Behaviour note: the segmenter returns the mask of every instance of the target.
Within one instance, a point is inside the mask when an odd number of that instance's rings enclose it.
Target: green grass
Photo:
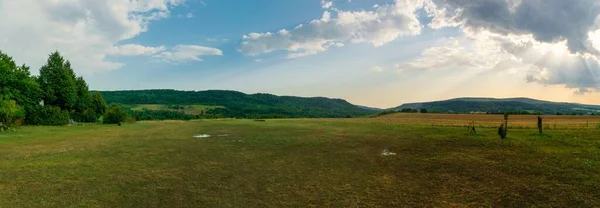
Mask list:
[[[535,134],[536,129],[509,129],[507,141],[500,141],[494,128],[478,128],[478,135],[467,135],[465,128],[391,123],[373,123],[363,120],[268,120],[264,123],[250,120],[204,120],[184,122],[154,122],[131,124],[120,127],[104,125],[61,127],[25,127],[19,131],[0,133],[0,207],[429,207],[468,206],[531,207],[600,207],[600,130],[547,130],[544,135]],[[230,136],[195,140],[191,135],[204,133],[213,135],[226,134]],[[384,148],[398,154],[393,156],[380,156]]]
[[[184,107],[184,109],[180,110],[174,109],[170,109],[166,106],[168,105],[154,104],[141,104],[137,105],[130,105],[131,109],[135,111],[140,111],[145,109],[150,110],[164,110],[179,111],[189,115],[199,115],[202,113],[201,112],[217,108],[223,108],[222,106],[200,105],[179,105]]]

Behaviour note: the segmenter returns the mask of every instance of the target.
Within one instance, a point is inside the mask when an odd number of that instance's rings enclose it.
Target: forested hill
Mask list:
[[[501,113],[505,112],[518,113],[566,114],[596,114],[600,113],[600,106],[594,105],[588,105],[573,103],[554,102],[538,100],[527,98],[509,98],[505,99],[483,98],[458,98],[449,100],[430,102],[404,104],[392,109],[400,111],[403,109],[425,109],[429,112],[446,113],[446,112],[463,113],[477,112],[494,113]]]
[[[373,114],[375,111],[359,107],[341,99],[333,99],[321,97],[307,98],[288,96],[279,96],[268,94],[247,94],[235,91],[214,90],[202,91],[153,90],[136,90],[132,91],[102,91],[100,92],[108,103],[131,104],[154,104],[177,105],[200,105],[220,106],[223,108],[216,108],[208,110],[205,114],[216,115],[223,117],[254,118],[300,118],[304,117],[317,118],[326,118],[353,117]]]

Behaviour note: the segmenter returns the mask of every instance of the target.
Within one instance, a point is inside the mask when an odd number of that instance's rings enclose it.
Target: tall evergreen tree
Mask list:
[[[93,102],[93,98],[91,93],[89,92],[89,88],[83,77],[78,77],[75,82],[77,89],[77,100],[74,109],[71,113],[71,118],[81,122],[95,122],[102,114],[96,112],[95,106]]]
[[[45,104],[50,105],[57,106],[64,110],[73,110],[74,107],[77,101],[77,90],[76,81],[74,78],[74,74],[69,62],[64,60],[64,58],[57,52],[50,53],[50,55],[45,65],[41,67],[40,71],[39,82],[43,92],[42,97]]]
[[[89,109],[93,109],[92,101],[92,97],[89,91],[88,85],[87,84],[83,78],[84,77],[78,77],[75,82],[76,83],[77,93],[77,100],[75,106],[74,105],[74,110],[79,113],[85,113],[83,112]]]

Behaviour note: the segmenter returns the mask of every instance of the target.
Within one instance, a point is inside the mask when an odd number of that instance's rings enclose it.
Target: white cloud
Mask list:
[[[227,42],[230,40],[228,39],[223,39],[211,38],[207,38],[206,41],[211,42]]]
[[[445,69],[468,70],[487,70],[519,72],[527,82],[547,85],[560,85],[572,89],[576,89],[575,94],[581,94],[597,91],[600,87],[600,65],[598,49],[600,45],[600,1],[576,0],[571,1],[557,0],[538,1],[534,0],[483,0],[473,1],[452,0],[426,1],[424,8],[427,14],[433,18],[429,26],[435,29],[446,27],[460,27],[466,36],[458,42],[430,48],[424,51],[422,57],[396,65],[403,70],[411,69],[420,70],[441,70]]]
[[[154,57],[162,60],[173,62],[201,61],[203,61],[202,56],[220,56],[224,53],[219,49],[201,46],[195,45],[176,45],[172,50],[163,52],[158,54],[154,55]]]
[[[77,72],[86,74],[103,71],[116,69],[123,66],[122,63],[106,60],[106,54],[115,53],[115,46],[120,41],[130,39],[148,30],[148,26],[151,21],[167,17],[171,7],[182,4],[184,0],[105,0],[101,1],[81,0],[54,0],[50,1],[24,0],[15,1],[7,0],[0,0],[0,48],[20,62],[30,65],[35,69],[39,68],[45,61],[49,53],[58,50],[70,61]]]
[[[499,43],[488,36],[483,35],[481,36],[474,36],[469,38],[455,39],[450,39],[441,45],[429,48],[423,51],[420,57],[414,60],[408,62],[397,64],[396,68],[404,70],[419,70],[423,71],[455,69],[464,70],[506,70],[515,67],[516,58],[502,50]]]
[[[549,85],[563,85],[568,88],[577,89],[581,92],[583,88],[591,88],[600,89],[600,62],[597,57],[588,55],[570,54],[567,48],[567,43],[565,42],[555,44],[543,43],[537,41],[532,37],[526,37],[519,41],[508,38],[500,39],[501,47],[508,53],[519,59],[521,63],[537,66],[535,69],[527,71],[526,81]]]
[[[186,13],[188,14],[183,15],[185,14],[179,14],[178,13],[177,18],[189,18],[187,19],[192,18],[195,16],[191,13]]]
[[[384,70],[384,69],[378,66],[375,66],[371,68],[370,71],[375,72],[383,72]]]
[[[372,11],[343,11],[335,8],[330,11],[325,11],[321,19],[313,20],[306,24],[299,25],[290,30],[282,29],[275,33],[268,32],[264,33],[251,33],[243,36],[243,41],[239,49],[243,53],[247,55],[258,55],[282,50],[290,52],[289,58],[293,58],[318,53],[326,50],[332,46],[339,46],[345,43],[370,43],[375,46],[380,46],[396,39],[401,36],[420,34],[422,27],[417,17],[416,13],[418,9],[423,7],[424,0],[398,0],[391,4],[383,5],[376,8]]]
[[[333,2],[332,1],[328,1],[322,0],[321,1],[322,8],[328,9],[329,8],[333,6]]]
[[[531,83],[538,83],[544,85],[559,85],[571,89],[575,89],[575,94],[581,94],[598,91],[600,87],[600,62],[597,57],[589,55],[570,54],[566,41],[555,43],[545,43],[537,41],[532,35],[501,35],[488,32],[481,32],[474,34],[469,34],[460,40],[452,39],[442,45],[429,48],[424,51],[419,58],[395,65],[397,69],[402,71],[411,70],[431,71],[440,70],[454,70],[466,73],[504,72],[518,74],[523,77],[516,77]]]
[[[113,46],[112,48],[108,50],[108,54],[110,55],[121,56],[126,56],[145,55],[151,55],[165,50],[165,46],[155,47],[151,47],[134,44],[127,44],[125,45]]]

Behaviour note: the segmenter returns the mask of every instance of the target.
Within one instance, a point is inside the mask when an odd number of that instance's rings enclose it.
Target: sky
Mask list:
[[[51,52],[58,51],[71,62],[75,72],[86,79],[92,90],[165,89],[194,90],[222,89],[253,93],[314,97],[318,96],[345,99],[354,104],[385,108],[397,106],[403,103],[449,99],[459,97],[526,97],[554,101],[600,104],[600,1],[593,0],[312,0],[33,0],[0,0],[0,51],[11,56],[20,64],[31,66],[33,74],[37,74]]]

